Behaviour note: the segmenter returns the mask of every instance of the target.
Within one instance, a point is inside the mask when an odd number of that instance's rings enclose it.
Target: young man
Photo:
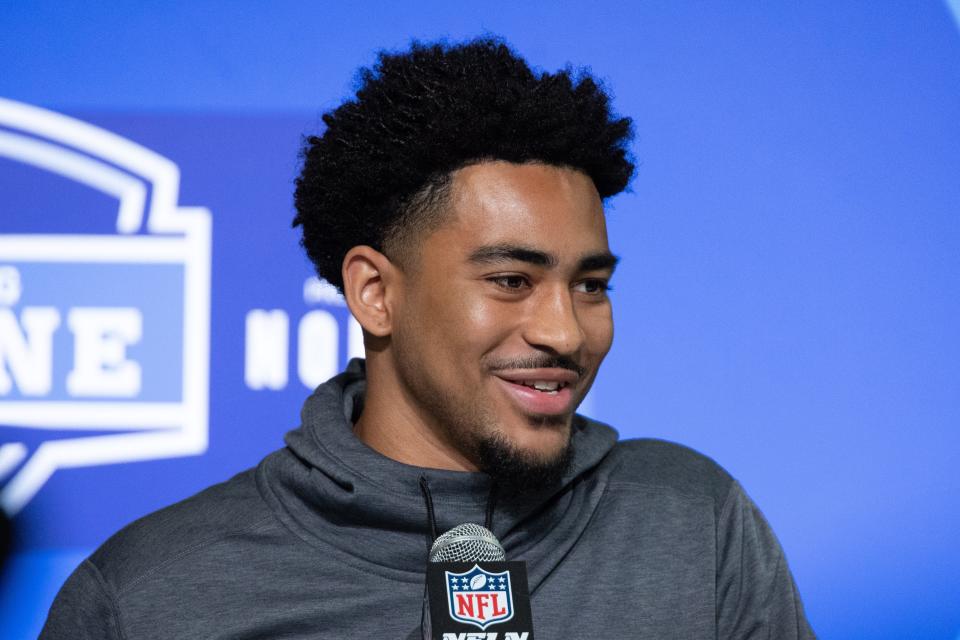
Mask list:
[[[340,288],[364,332],[366,358],[317,389],[303,408],[303,425],[257,467],[125,528],[82,564],[66,583],[51,611],[43,638],[285,638],[418,637],[426,551],[436,534],[464,522],[485,523],[501,541],[510,560],[526,560],[536,634],[540,638],[812,638],[783,553],[763,518],[735,481],[712,461],[678,445],[652,440],[618,442],[613,429],[575,414],[613,340],[612,313],[607,287],[617,261],[608,248],[602,201],[624,190],[634,168],[627,158],[630,122],[611,115],[606,95],[589,76],[535,73],[501,42],[482,40],[456,46],[416,46],[401,55],[382,54],[376,68],[365,71],[356,98],[326,115],[324,135],[308,139],[295,199],[305,247],[321,276]]]

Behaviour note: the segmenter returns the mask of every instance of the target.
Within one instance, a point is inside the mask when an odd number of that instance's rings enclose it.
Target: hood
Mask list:
[[[307,400],[302,411],[302,425],[286,435],[287,448],[267,458],[258,471],[258,480],[283,520],[305,542],[342,551],[348,561],[362,564],[366,569],[400,580],[422,582],[431,537],[426,503],[419,483],[425,477],[433,500],[437,528],[440,533],[465,522],[484,523],[492,481],[485,473],[430,469],[403,464],[378,453],[353,436],[352,424],[361,413],[366,385],[363,360],[354,359],[344,372],[319,387]],[[491,528],[504,547],[508,560],[526,560],[531,591],[541,582],[575,544],[598,505],[604,488],[604,477],[595,471],[617,440],[616,432],[607,426],[576,415],[572,433],[573,459],[561,486],[541,493],[496,500]]]

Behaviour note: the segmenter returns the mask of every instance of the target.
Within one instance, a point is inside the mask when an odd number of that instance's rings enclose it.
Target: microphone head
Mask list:
[[[473,523],[465,523],[456,526],[437,538],[431,547],[429,558],[429,562],[496,562],[505,560],[505,553],[503,547],[493,533],[484,527]]]

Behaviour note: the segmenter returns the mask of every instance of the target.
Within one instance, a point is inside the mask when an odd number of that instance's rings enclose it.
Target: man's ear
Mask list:
[[[342,266],[342,275],[344,282],[344,296],[347,304],[354,317],[366,332],[377,337],[387,337],[392,331],[392,310],[388,297],[388,291],[391,286],[399,286],[399,271],[385,255],[369,246],[361,245],[350,249],[344,258]]]

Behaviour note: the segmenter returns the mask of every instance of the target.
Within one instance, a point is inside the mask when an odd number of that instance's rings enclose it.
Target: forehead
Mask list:
[[[602,203],[591,178],[577,170],[536,163],[519,164],[497,161],[468,166],[454,173],[451,186],[449,217],[440,230],[445,240],[463,247],[472,247],[491,244],[514,244],[528,246],[555,253],[559,256],[607,250],[607,237]]]

